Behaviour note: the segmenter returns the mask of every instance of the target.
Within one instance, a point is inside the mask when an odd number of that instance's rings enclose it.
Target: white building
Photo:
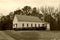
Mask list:
[[[50,30],[50,24],[46,22],[41,21],[38,17],[32,16],[20,15],[15,15],[13,22],[13,28],[21,28],[25,27],[23,28],[32,27],[42,27],[43,23],[47,28],[46,30]]]

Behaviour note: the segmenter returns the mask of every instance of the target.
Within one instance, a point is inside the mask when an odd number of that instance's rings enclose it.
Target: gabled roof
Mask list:
[[[22,21],[33,22],[41,22],[41,21],[38,17],[32,16],[20,15],[14,15],[16,16],[18,21]]]

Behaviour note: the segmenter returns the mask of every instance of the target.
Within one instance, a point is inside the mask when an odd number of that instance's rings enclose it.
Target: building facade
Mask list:
[[[37,17],[31,16],[21,15],[17,15],[14,17],[13,24],[13,28],[27,28],[34,27],[38,28],[39,27],[44,27],[42,26],[46,27],[46,30],[50,30],[50,24],[46,22],[42,21]]]

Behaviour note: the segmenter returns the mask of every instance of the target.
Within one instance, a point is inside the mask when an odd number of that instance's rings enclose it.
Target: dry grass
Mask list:
[[[5,33],[6,33],[17,40],[60,40],[60,31],[16,31],[10,30],[12,31],[5,31]]]

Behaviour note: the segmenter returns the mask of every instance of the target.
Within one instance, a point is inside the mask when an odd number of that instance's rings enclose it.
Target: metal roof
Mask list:
[[[24,15],[16,15],[18,21],[23,21],[34,22],[41,22],[41,21],[38,17],[34,16],[30,16]]]

